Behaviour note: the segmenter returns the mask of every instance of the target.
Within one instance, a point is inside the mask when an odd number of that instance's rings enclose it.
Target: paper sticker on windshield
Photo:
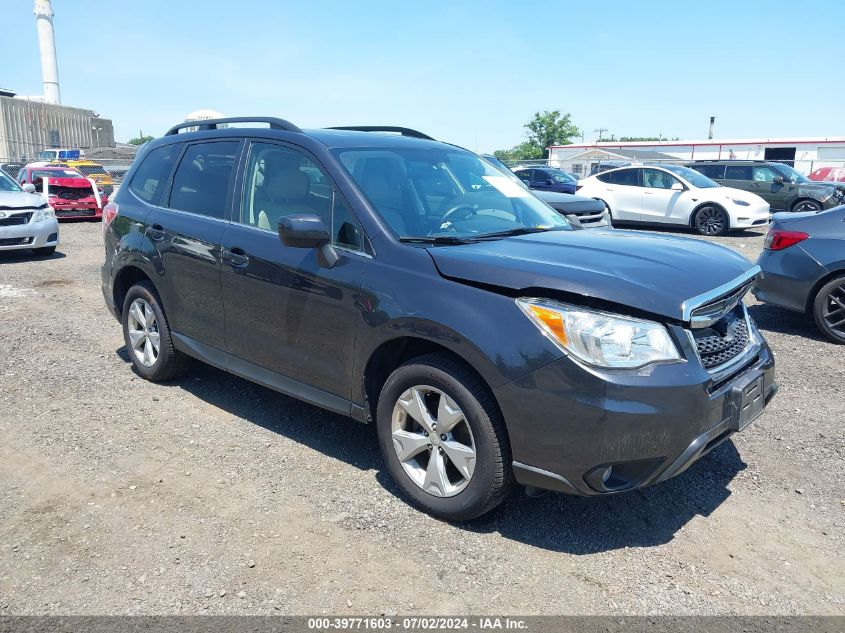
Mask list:
[[[527,198],[532,195],[519,184],[518,184],[506,176],[483,176],[484,180],[494,187],[504,195],[510,198]]]

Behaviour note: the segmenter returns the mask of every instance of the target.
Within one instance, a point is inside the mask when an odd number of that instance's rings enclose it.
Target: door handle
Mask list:
[[[157,224],[155,224],[146,228],[145,233],[151,241],[161,241],[165,236],[165,232],[162,226]]]
[[[238,268],[242,268],[247,266],[249,262],[249,256],[241,249],[236,247],[231,249],[224,249],[222,252],[222,259],[233,267]]]
[[[644,191],[644,194],[647,195],[653,195],[654,192],[648,191]]]

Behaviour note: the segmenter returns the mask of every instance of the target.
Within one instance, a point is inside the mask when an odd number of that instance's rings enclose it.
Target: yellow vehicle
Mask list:
[[[114,187],[114,180],[111,174],[101,165],[95,162],[83,159],[78,160],[67,160],[49,164],[57,166],[68,167],[76,170],[84,176],[93,179],[97,186],[110,196]]]

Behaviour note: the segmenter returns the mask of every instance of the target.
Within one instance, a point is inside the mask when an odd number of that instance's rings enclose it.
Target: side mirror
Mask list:
[[[545,183],[547,185],[553,185],[554,183],[555,182],[551,179],[547,179]]]
[[[785,180],[783,176],[775,176],[773,180],[774,183],[777,184],[782,184],[786,181]]]
[[[27,193],[34,193],[36,190],[35,186],[31,183],[26,183],[22,185],[22,187],[23,191]]]
[[[670,189],[673,190],[677,191],[681,191],[685,190],[685,188],[683,184],[679,182],[676,182],[671,185]]]
[[[312,213],[302,213],[285,216],[280,219],[278,226],[279,237],[283,245],[298,248],[317,248],[323,265],[330,268],[336,264],[339,258],[331,243],[329,232],[322,219],[319,215]]]

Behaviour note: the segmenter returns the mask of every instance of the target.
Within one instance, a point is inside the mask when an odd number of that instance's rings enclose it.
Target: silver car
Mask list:
[[[0,251],[31,249],[38,255],[50,255],[55,251],[59,241],[59,226],[53,209],[42,195],[34,193],[34,187],[30,184],[22,186],[2,171],[0,171]]]

